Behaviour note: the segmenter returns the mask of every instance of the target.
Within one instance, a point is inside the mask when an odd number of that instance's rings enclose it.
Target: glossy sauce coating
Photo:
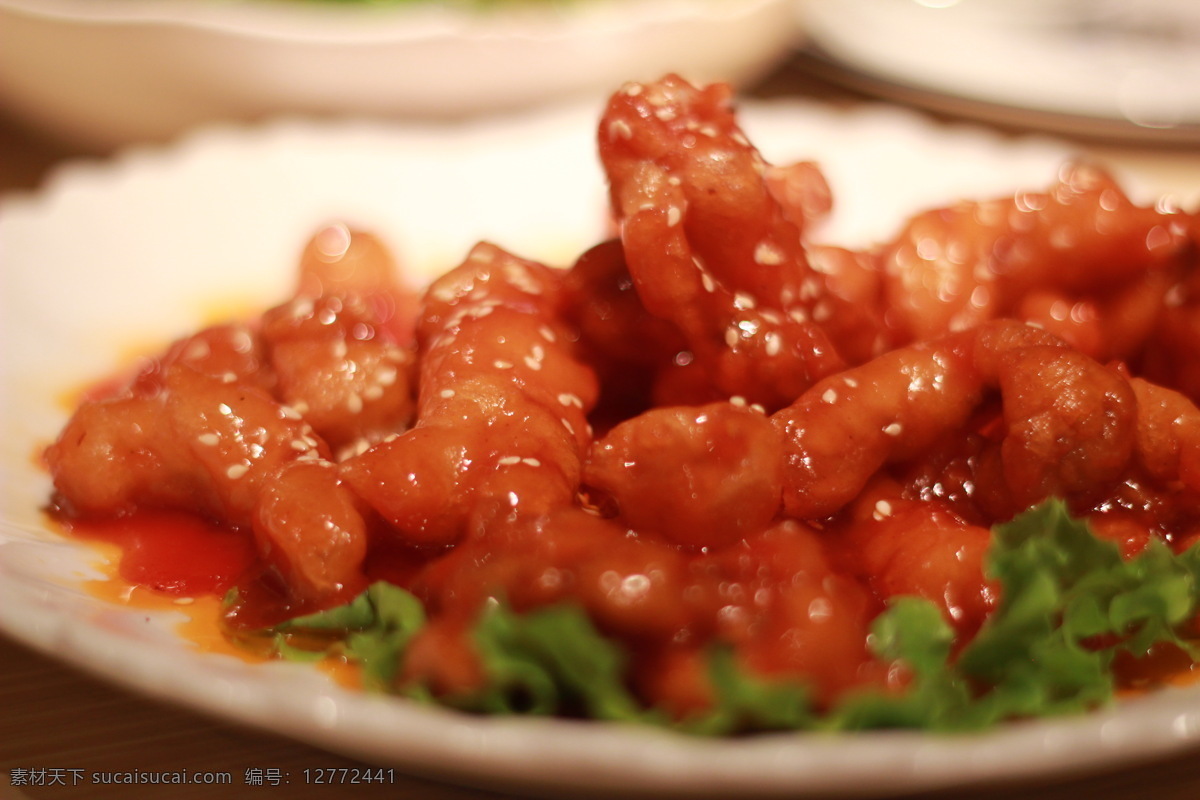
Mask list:
[[[344,601],[371,580],[390,579],[423,601],[430,621],[409,646],[396,678],[447,696],[469,692],[487,678],[470,630],[484,607],[501,599],[520,611],[573,602],[629,653],[628,682],[645,702],[685,718],[713,702],[705,658],[714,645],[730,646],[742,668],[765,679],[809,685],[823,706],[855,687],[902,688],[905,673],[869,654],[868,627],[891,598],[913,594],[935,602],[964,645],[997,605],[999,590],[982,566],[993,526],[1054,495],[1132,557],[1154,538],[1183,549],[1200,535],[1200,378],[1165,364],[1200,347],[1194,300],[1200,223],[1180,209],[1136,207],[1105,174],[1080,164],[1066,168],[1049,190],[917,213],[894,240],[860,252],[809,240],[810,223],[830,211],[830,190],[815,164],[768,165],[737,125],[728,87],[697,88],[672,75],[615,92],[599,124],[599,153],[609,181],[616,237],[584,252],[567,269],[536,263],[485,242],[419,294],[403,290],[381,241],[338,224],[316,234],[304,253],[296,295],[258,318],[207,329],[174,343],[130,383],[84,402],[46,453],[57,513],[80,527],[138,525],[143,543],[157,514],[182,514],[209,534],[175,534],[126,548],[124,575],[165,591],[240,592],[226,623],[249,630]],[[211,579],[187,577],[195,552],[234,542]]]

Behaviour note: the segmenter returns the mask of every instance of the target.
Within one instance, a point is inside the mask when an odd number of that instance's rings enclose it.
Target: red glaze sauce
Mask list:
[[[146,510],[128,516],[110,519],[70,520],[65,524],[69,533],[82,539],[106,542],[117,546],[121,552],[118,575],[123,581],[174,597],[223,596],[251,567],[257,558],[252,542],[241,532],[212,524],[185,512]]]

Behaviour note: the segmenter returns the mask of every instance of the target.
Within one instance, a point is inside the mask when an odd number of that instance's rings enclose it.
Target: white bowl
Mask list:
[[[391,5],[255,0],[0,0],[0,106],[70,142],[98,150],[137,141],[164,140],[200,123],[218,120],[248,120],[283,114],[322,114],[442,118],[521,107],[539,102],[592,95],[598,99],[625,80],[649,80],[671,70],[699,82],[722,80],[740,85],[762,75],[797,43],[800,27],[792,0],[508,0],[477,9],[435,0]]]

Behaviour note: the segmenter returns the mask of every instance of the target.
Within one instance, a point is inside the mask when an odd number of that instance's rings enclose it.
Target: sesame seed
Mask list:
[[[208,432],[201,434],[197,437],[197,441],[201,444],[208,446],[214,446],[220,443],[220,438],[218,434],[214,432]]]
[[[736,347],[739,341],[739,333],[737,328],[730,326],[732,327],[727,328],[725,334],[725,341],[727,346],[731,348]]]
[[[832,388],[828,388],[822,395],[823,402],[830,404],[836,403],[838,396],[836,390]]]
[[[857,388],[859,384],[855,378],[846,375],[843,379],[845,385],[850,388]]]
[[[350,444],[339,450],[336,456],[336,461],[344,461],[362,454],[371,448],[371,442],[364,437],[360,437]],[[326,524],[330,523],[327,519]]]
[[[715,284],[711,276],[706,272],[701,272],[701,282],[703,287],[706,292],[711,293],[715,292]]]
[[[783,263],[783,254],[771,243],[767,241],[762,241],[756,246],[753,257],[755,262],[762,265],[778,265]]]
[[[677,206],[672,205],[668,208],[667,217],[667,224],[669,227],[673,227],[679,224],[682,218],[682,210]]]
[[[903,428],[901,424],[897,422],[893,422],[883,428],[883,431],[886,435],[894,437],[899,436],[902,432]]]
[[[362,393],[362,397],[366,400],[379,400],[384,394],[384,390],[382,386],[378,385],[372,385],[365,388]]]
[[[457,292],[452,285],[436,285],[430,289],[429,294],[436,300],[443,303],[451,303],[457,296]]]
[[[296,320],[306,319],[312,315],[314,310],[314,302],[312,298],[306,297],[300,297],[295,300],[292,305],[291,312],[292,318]]]
[[[532,370],[537,371],[542,368],[542,363],[532,356],[526,356],[522,359],[525,365]]]
[[[352,394],[347,398],[346,407],[349,412],[353,414],[360,413],[363,409],[363,400],[361,396],[357,394]]]
[[[541,325],[538,330],[543,339],[552,343],[556,341],[557,337],[552,328],[546,325]]]
[[[520,456],[506,456],[499,459],[497,463],[502,466],[506,466],[515,465],[521,463],[522,459]]]
[[[740,408],[743,408],[747,406],[747,401],[745,397],[739,395],[735,395],[730,397],[729,401],[732,406]]]
[[[558,402],[562,405],[567,407],[574,406],[578,408],[582,408],[583,404],[581,399],[576,395],[572,393],[560,393],[557,397]]]
[[[876,502],[873,514],[873,518],[877,520],[882,520],[890,516],[891,516],[893,510],[890,502],[886,500],[882,499]]]
[[[183,358],[187,360],[198,360],[208,357],[211,353],[211,348],[208,342],[198,338],[191,341],[184,351]]]
[[[439,393],[440,398],[448,399],[454,397],[456,393],[454,389],[442,389]]]
[[[524,266],[513,263],[506,263],[503,268],[503,273],[506,281],[519,290],[528,294],[538,295],[542,294],[542,287]]]
[[[541,462],[537,458],[529,457],[521,458],[521,462],[529,466],[534,467],[541,467]]]
[[[766,333],[765,340],[765,351],[768,356],[775,356],[779,354],[782,348],[782,342],[780,337],[774,332]]]
[[[511,362],[504,360],[497,359],[493,362],[493,366],[497,369],[512,369],[515,365]]]
[[[734,296],[734,302],[735,308],[742,309],[754,309],[756,306],[756,302],[752,295],[745,292],[737,292]]]
[[[494,310],[495,306],[486,304],[475,307],[469,310],[469,313],[463,315],[463,319],[469,318],[473,320],[478,320],[488,317]]]
[[[388,365],[382,365],[376,371],[375,379],[380,386],[385,387],[393,385],[396,381],[398,376],[398,371],[394,366]]]
[[[245,463],[230,465],[226,471],[226,475],[229,479],[234,480],[240,479],[242,477],[249,471],[249,465]]]
[[[609,134],[615,138],[628,140],[632,139],[633,133],[629,125],[624,120],[618,119],[612,121],[609,126]]]
[[[243,354],[250,352],[253,348],[253,340],[249,332],[242,328],[237,328],[232,331],[230,339],[231,344],[236,351]]]

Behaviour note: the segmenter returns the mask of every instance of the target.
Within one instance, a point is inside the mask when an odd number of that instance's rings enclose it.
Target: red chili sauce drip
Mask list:
[[[147,509],[131,515],[114,518],[63,519],[63,524],[71,535],[87,540],[94,540],[114,544],[122,551],[117,573],[119,577],[131,584],[176,597],[222,596],[257,562],[252,541],[243,532],[210,523],[188,513]]]

